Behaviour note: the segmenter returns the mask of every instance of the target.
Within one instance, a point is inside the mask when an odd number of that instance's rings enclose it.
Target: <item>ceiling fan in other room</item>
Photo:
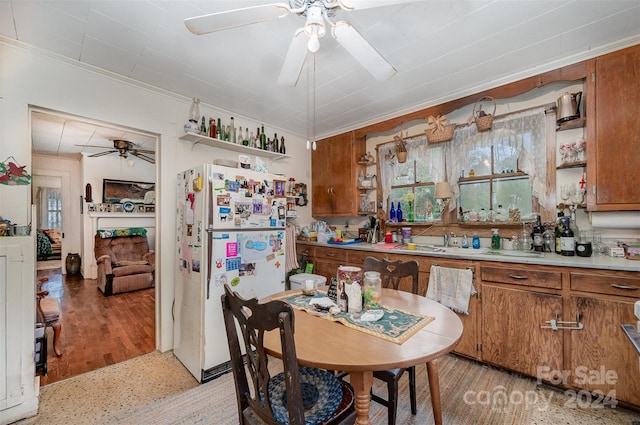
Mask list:
[[[289,0],[289,4],[283,3],[276,3],[225,11],[186,19],[185,24],[192,33],[200,35],[224,30],[284,17],[290,14],[298,15],[306,20],[305,26],[295,32],[284,61],[278,81],[278,86],[295,86],[306,58],[307,50],[314,53],[320,48],[319,39],[326,34],[325,20],[330,24],[332,36],[369,72],[379,81],[385,81],[397,72],[362,36],[357,30],[346,21],[333,22],[331,18],[340,10],[350,11],[415,2],[421,0]]]
[[[88,145],[75,145],[77,146],[109,149],[109,150],[90,155],[87,157],[98,157],[114,153],[118,153],[120,157],[127,158],[129,154],[155,165],[155,159],[144,154],[155,154],[153,150],[140,149],[132,142],[117,138],[109,138],[113,143],[113,149],[104,146]]]

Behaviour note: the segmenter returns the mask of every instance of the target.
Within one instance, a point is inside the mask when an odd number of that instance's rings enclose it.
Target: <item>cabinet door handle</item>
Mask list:
[[[510,275],[512,274],[508,275],[508,276],[514,279],[524,280],[528,279],[528,276],[522,275]]]
[[[627,285],[611,284],[611,287],[624,290],[636,290],[640,289],[639,287]]]
[[[335,255],[335,253],[327,253],[325,254],[329,257],[334,257]]]

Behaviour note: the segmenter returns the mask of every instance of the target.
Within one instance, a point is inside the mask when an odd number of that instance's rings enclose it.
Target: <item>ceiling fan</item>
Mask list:
[[[144,154],[154,154],[154,150],[138,149],[134,143],[129,141],[117,138],[109,138],[113,143],[113,149],[102,146],[90,145],[77,145],[75,146],[87,147],[104,148],[109,150],[90,155],[88,157],[98,157],[114,153],[118,153],[120,157],[127,158],[129,154],[155,165],[155,159]]]
[[[283,3],[274,3],[225,11],[186,19],[185,24],[190,31],[197,35],[215,32],[284,17],[290,14],[295,14],[306,19],[306,24],[295,32],[284,61],[278,81],[278,86],[295,86],[306,58],[308,50],[313,53],[317,52],[320,45],[318,40],[326,34],[325,20],[330,24],[332,36],[370,73],[379,81],[385,81],[397,72],[362,36],[357,30],[346,21],[333,22],[331,18],[340,10],[350,11],[399,4],[415,2],[421,0],[289,0],[289,4]]]

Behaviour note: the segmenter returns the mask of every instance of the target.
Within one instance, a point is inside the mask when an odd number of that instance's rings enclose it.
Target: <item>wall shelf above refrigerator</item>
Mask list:
[[[259,149],[213,138],[197,134],[187,133],[179,138],[181,140],[192,143],[192,148],[198,144],[205,144],[205,145],[222,149],[230,150],[246,154],[277,160],[291,157],[288,155]]]

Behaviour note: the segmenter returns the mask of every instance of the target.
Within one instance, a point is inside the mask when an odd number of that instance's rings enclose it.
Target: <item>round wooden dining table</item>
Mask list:
[[[437,358],[453,350],[462,336],[463,326],[457,315],[448,308],[426,297],[402,291],[384,288],[382,294],[382,304],[388,307],[435,318],[429,323],[420,329],[408,339],[400,344],[343,325],[343,324],[310,314],[303,310],[294,309],[295,314],[294,331],[296,351],[299,365],[348,372],[355,395],[356,424],[362,425],[369,424],[370,398],[374,371],[413,366],[426,362],[435,423],[442,424],[442,415],[437,366]],[[282,354],[279,332],[275,330],[265,335],[263,344],[270,355],[281,358]],[[299,289],[272,295],[265,300],[278,298],[299,292]]]

